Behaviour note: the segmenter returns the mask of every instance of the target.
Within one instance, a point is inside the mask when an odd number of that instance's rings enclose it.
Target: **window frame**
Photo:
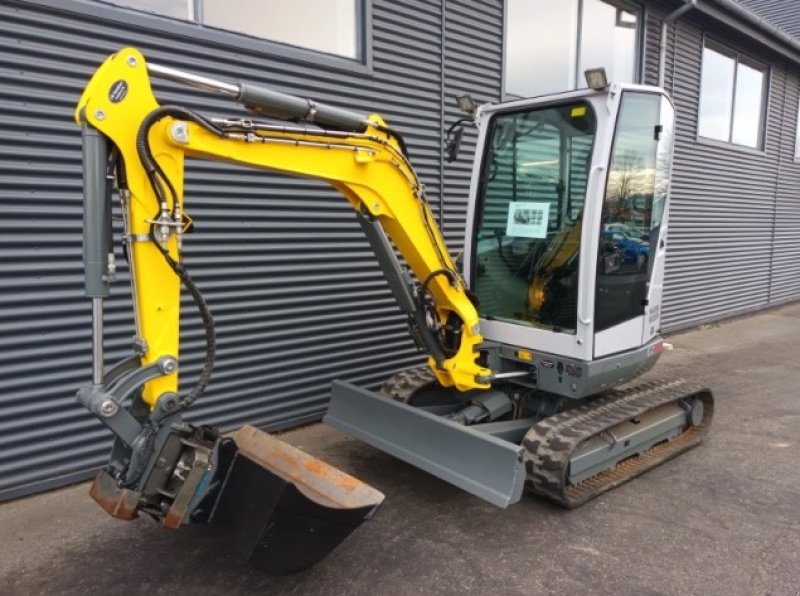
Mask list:
[[[734,149],[738,151],[760,155],[764,155],[766,150],[767,116],[769,112],[769,104],[771,80],[771,65],[741,52],[711,36],[704,33],[700,55],[700,85],[698,89],[698,104],[695,131],[695,142],[721,147]],[[716,52],[734,60],[734,75],[732,88],[730,126],[728,140],[712,138],[700,135],[700,108],[702,100],[701,92],[703,73],[705,69],[705,62],[703,58],[703,53],[706,47]],[[736,84],[738,79],[739,63],[761,72],[764,76],[761,97],[761,113],[759,117],[758,143],[756,147],[732,142],[736,102]]]
[[[367,30],[371,32],[371,26],[367,29],[365,21],[367,3],[371,6],[372,0],[354,0],[355,16],[355,31],[356,35],[355,46],[355,56],[351,57],[343,55],[310,48],[272,39],[268,37],[261,37],[235,30],[222,28],[205,22],[205,0],[186,0],[192,4],[194,20],[190,21],[206,29],[223,31],[255,39],[262,40],[285,47],[318,55],[328,56],[345,60],[352,60],[364,63]]]
[[[602,204],[599,221],[600,225],[598,237],[598,257],[595,271],[593,329],[595,336],[616,326],[632,320],[647,313],[643,311],[638,315],[619,320],[605,321],[602,325],[597,322],[603,320],[598,315],[599,293],[604,279],[610,276],[625,283],[631,281],[631,276],[637,276],[636,283],[642,282],[645,284],[636,289],[643,291],[643,300],[647,300],[654,277],[654,265],[657,258],[654,253],[658,250],[655,245],[651,244],[645,271],[619,271],[620,275],[602,273],[600,268],[603,251],[603,239],[604,229],[607,223],[603,221],[609,196],[609,183],[610,175],[614,171],[620,131],[623,121],[623,111],[625,103],[625,95],[644,97],[657,97],[661,103],[660,119],[662,128],[659,134],[663,134],[663,101],[666,100],[671,110],[671,138],[668,145],[668,151],[671,152],[669,166],[661,170],[661,174],[669,181],[672,174],[677,124],[676,110],[672,101],[668,95],[651,90],[634,92],[623,90],[619,100],[613,130],[613,140],[608,156],[605,172],[605,185],[602,196]],[[654,190],[651,208],[650,233],[657,232],[652,238],[657,241],[661,234],[661,229],[668,217],[667,207],[669,193],[669,182],[664,193],[664,203],[657,218],[652,217],[653,206],[658,186],[656,179],[659,175],[658,158],[658,145],[663,141],[659,138],[656,142],[653,186]]]
[[[581,97],[572,97],[564,99],[552,99],[533,106],[525,105],[513,110],[491,112],[486,126],[485,141],[479,162],[484,166],[480,170],[476,187],[471,193],[474,200],[467,217],[466,230],[470,235],[472,249],[468,251],[469,263],[464,263],[468,270],[468,286],[472,291],[476,291],[478,274],[478,236],[485,213],[488,179],[488,167],[492,136],[499,118],[535,111],[556,109],[582,101],[590,112],[595,126],[588,155],[594,156],[598,134],[602,134],[597,113],[598,106],[594,104],[591,98]],[[580,308],[582,282],[579,281],[577,292],[578,304],[576,310],[576,325],[573,331],[559,332],[541,327],[531,326],[520,326],[528,332],[554,334],[570,338],[576,338],[579,320],[577,316]],[[588,204],[590,191],[591,165],[587,169],[587,184],[584,190],[584,204]],[[580,218],[581,225],[585,224],[586,211]],[[579,242],[584,242],[581,235]]]
[[[635,53],[633,69],[635,76],[634,84],[640,84],[644,81],[646,32],[646,25],[648,16],[648,6],[638,1],[622,0],[600,0],[606,4],[618,9],[636,13],[637,17],[637,27],[635,45]],[[508,92],[506,88],[506,66],[508,58],[508,0],[503,0],[502,62],[500,72],[501,101],[508,101],[527,97]],[[575,70],[575,87],[561,91],[571,91],[586,88],[582,73],[579,69],[581,58],[581,31],[585,0],[578,0],[576,25]]]
[[[25,0],[29,3],[60,12],[73,13],[103,21],[119,23],[130,27],[159,32],[191,42],[201,41],[226,48],[276,56],[294,61],[361,74],[373,75],[373,47],[372,0],[356,0],[357,16],[357,49],[360,57],[350,58],[236,32],[203,25],[197,22],[171,17],[113,4],[100,0]]]

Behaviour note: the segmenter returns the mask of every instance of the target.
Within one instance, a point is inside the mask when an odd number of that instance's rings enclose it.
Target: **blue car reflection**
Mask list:
[[[603,231],[603,239],[608,242],[613,243],[615,247],[619,250],[622,256],[622,262],[625,264],[635,264],[637,269],[642,269],[647,262],[649,257],[650,247],[648,243],[640,239],[631,237],[619,230],[607,230]]]

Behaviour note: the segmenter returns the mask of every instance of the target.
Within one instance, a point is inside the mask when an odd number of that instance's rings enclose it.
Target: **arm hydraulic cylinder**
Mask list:
[[[84,198],[83,247],[84,278],[86,295],[92,298],[92,384],[99,385],[103,382],[104,366],[103,341],[103,299],[109,296],[113,257],[110,241],[111,234],[110,191],[107,169],[109,145],[105,136],[84,122],[82,128]]]

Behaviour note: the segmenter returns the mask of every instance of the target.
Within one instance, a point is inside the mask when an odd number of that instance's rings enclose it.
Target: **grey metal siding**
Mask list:
[[[105,460],[110,434],[76,404],[73,393],[90,375],[90,305],[81,292],[81,181],[79,132],[71,120],[73,107],[91,72],[107,54],[125,45],[138,46],[154,61],[224,79],[236,77],[348,107],[379,112],[405,135],[412,158],[435,206],[440,198],[443,9],[439,2],[382,0],[372,2],[372,67],[342,68],[321,59],[319,64],[259,50],[257,40],[237,45],[235,35],[211,35],[194,25],[78,0],[3,3],[0,7],[1,94],[0,99],[0,311],[3,342],[0,357],[0,500],[84,478]],[[273,429],[318,419],[326,407],[331,379],[338,377],[374,388],[393,371],[421,361],[347,203],[325,185],[218,164],[187,164],[187,208],[197,224],[197,233],[187,238],[186,264],[206,295],[218,325],[218,360],[210,388],[191,413],[191,419],[230,428],[246,422]],[[451,22],[455,52],[469,51],[453,62],[463,66],[454,78],[497,81],[497,41],[491,20],[498,12],[454,1]],[[126,270],[119,254],[121,270],[107,307],[107,361],[126,356],[132,332]],[[181,365],[184,383],[192,383],[202,360],[202,327],[188,298],[184,300]],[[157,95],[214,115],[242,113],[235,105],[205,94],[159,82]],[[465,189],[464,169],[447,177],[449,184]]]
[[[445,101],[444,105],[445,125],[449,126],[466,115],[458,110],[455,98],[461,93],[470,93],[478,103],[500,101],[501,89],[503,38],[503,0],[493,0],[482,2],[446,1],[445,25],[446,51],[445,60]],[[463,247],[469,192],[469,185],[476,139],[475,130],[467,126],[458,159],[450,164],[445,163],[443,173],[445,200],[444,204],[443,233],[451,252],[457,252]]]
[[[774,222],[772,244],[769,303],[776,304],[800,297],[800,162],[794,157],[796,137],[798,126],[798,106],[800,102],[800,77],[797,69],[789,70],[785,82],[785,93],[781,126],[780,143],[780,156],[774,213]]]
[[[453,252],[462,247],[475,136],[468,131],[459,160],[442,168],[440,132],[461,116],[453,101],[459,92],[471,92],[480,103],[501,98],[503,1],[372,0],[371,52],[366,64],[347,66],[342,60],[293,52],[255,40],[83,0],[6,0],[0,7],[0,222],[0,383],[0,500],[84,478],[105,459],[110,434],[77,405],[72,394],[89,376],[89,302],[81,295],[81,194],[79,134],[70,116],[83,84],[104,55],[126,44],[141,47],[152,60],[224,79],[238,77],[353,108],[378,111],[403,133]],[[187,264],[207,296],[218,323],[219,357],[211,387],[192,413],[193,419],[230,428],[246,422],[274,429],[318,419],[327,404],[329,381],[336,376],[373,387],[395,369],[420,362],[384,281],[346,203],[325,185],[217,164],[187,164],[187,205],[199,228],[187,241]],[[800,166],[793,157],[800,73],[732,31],[690,13],[669,31],[665,82],[675,98],[679,116],[663,328],[677,329],[800,297]],[[703,31],[771,65],[769,111],[764,155],[696,141],[696,124]],[[107,313],[109,362],[126,355],[132,331],[124,265]],[[642,2],[646,16],[643,67],[645,82],[656,83],[661,18],[681,3]],[[202,335],[196,312],[188,299],[184,300],[182,372],[184,381],[191,384],[202,363]],[[158,96],[215,115],[237,113],[237,108],[224,100],[159,82]]]
[[[673,178],[671,215],[665,285],[663,327],[669,331],[762,308],[771,303],[773,229],[784,224],[776,221],[776,198],[779,170],[782,178],[796,165],[785,166],[788,134],[783,122],[785,109],[786,67],[771,55],[729,30],[721,29],[708,19],[691,14],[679,21],[675,31],[677,52],[668,59],[667,84],[672,90],[678,116]],[[710,143],[696,137],[703,35],[708,35],[769,66],[767,115],[763,153],[723,144]],[[788,207],[791,200],[788,193],[783,203]]]

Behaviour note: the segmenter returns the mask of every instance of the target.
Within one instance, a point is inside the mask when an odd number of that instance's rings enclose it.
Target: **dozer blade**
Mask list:
[[[421,409],[404,404],[388,397],[345,382],[333,381],[330,407],[323,422],[463,489],[499,507],[507,507],[521,499],[525,478],[522,448],[515,444],[495,437],[474,427],[464,426]]]
[[[355,478],[254,427],[244,426],[219,444],[219,468],[225,476],[209,516],[209,525],[244,558],[255,567],[272,574],[288,574],[307,568],[323,558],[364,521],[370,518],[384,499],[383,494]]]

